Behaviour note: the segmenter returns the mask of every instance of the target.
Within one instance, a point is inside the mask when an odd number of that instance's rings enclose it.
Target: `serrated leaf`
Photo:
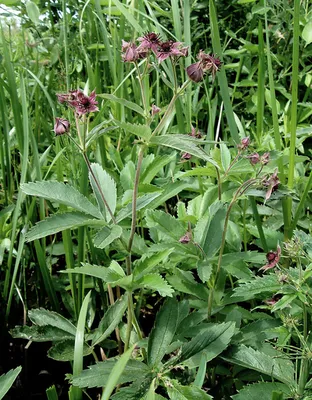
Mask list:
[[[97,96],[111,101],[122,105],[144,116],[144,110],[137,104],[122,98],[118,98],[118,97],[112,94],[98,94]]]
[[[108,380],[108,377],[113,368],[116,364],[118,360],[116,359],[110,359],[91,366],[89,366],[87,370],[83,370],[79,376],[73,378],[73,384],[81,388],[85,388],[102,387],[106,385]],[[122,384],[136,380],[138,376],[142,376],[149,372],[149,368],[143,362],[136,360],[128,360],[128,362],[123,372],[118,381],[118,384]]]
[[[66,205],[86,214],[91,215],[96,218],[101,219],[103,218],[99,209],[95,206],[83,195],[73,187],[69,185],[65,184],[61,182],[47,181],[39,181],[37,182],[33,182],[22,184],[21,188],[23,192],[29,195],[40,197],[47,199],[51,201]]]
[[[123,122],[115,120],[113,121],[121,128],[133,134],[134,134],[140,138],[143,138],[148,140],[151,136],[151,128],[147,125],[141,125],[127,122]]]
[[[146,223],[148,228],[156,227],[158,231],[162,232],[165,236],[173,241],[178,241],[186,233],[186,229],[184,224],[169,214],[159,210],[153,211],[148,209],[145,214],[146,216]]]
[[[52,235],[67,229],[72,229],[87,224],[92,221],[88,215],[75,212],[70,213],[55,214],[49,217],[44,220],[39,222],[29,230],[26,234],[26,239],[28,242],[45,237],[49,235]],[[93,221],[98,221],[97,219]]]
[[[178,322],[178,316],[179,310],[178,303],[176,299],[168,299],[157,314],[154,327],[151,332],[148,342],[147,360],[148,366],[156,366],[162,359],[166,353],[168,347],[171,343],[176,331]]]
[[[81,267],[73,268],[60,271],[60,272],[65,273],[83,274],[95,277],[103,280],[106,281],[108,268],[106,267],[95,265],[93,265],[86,263]]]
[[[208,394],[204,391],[196,386],[192,385],[184,386],[180,384],[176,381],[171,379],[170,383],[172,384],[167,386],[168,395],[171,400],[213,400],[213,398]]]
[[[235,332],[235,322],[226,322],[228,323],[216,324],[212,324],[208,326],[205,330],[194,337],[188,342],[182,346],[181,354],[179,358],[179,362],[184,361],[205,350],[206,360],[207,362],[214,358],[226,349],[231,339]]]
[[[96,331],[92,341],[92,345],[94,346],[102,341],[110,335],[118,325],[122,318],[127,307],[128,297],[127,293],[126,293],[112,305],[108,308],[103,317]]]
[[[185,189],[189,188],[189,184],[182,181],[178,181],[171,183],[170,183],[165,186],[162,187],[162,193],[148,205],[150,209],[154,209],[160,206],[168,200],[176,196]]]
[[[286,353],[282,353],[280,358],[272,356],[253,349],[244,345],[234,346],[227,351],[222,357],[225,360],[249,369],[255,370],[290,386],[295,385],[294,376],[295,376],[294,367],[290,359],[288,359]]]
[[[174,134],[169,135],[153,136],[150,140],[150,144],[166,146],[167,147],[173,148],[182,152],[185,152],[204,160],[212,164],[218,168],[217,164],[205,151],[196,145],[193,140],[187,140],[186,135]]]
[[[135,400],[142,399],[145,394],[147,393],[154,376],[150,373],[146,373],[148,374],[142,375],[138,374],[139,378],[130,385],[130,386],[122,388],[110,398],[113,400]]]
[[[170,248],[172,249],[168,249],[152,254],[148,254],[144,256],[139,260],[135,263],[134,271],[133,273],[135,281],[141,278],[142,276],[143,275],[148,273],[157,266],[161,263],[173,252],[174,248]]]
[[[89,172],[89,177],[93,191],[99,207],[102,213],[102,215],[106,217],[106,221],[108,222],[111,220],[111,216],[108,211],[102,196],[101,190],[108,205],[113,215],[116,209],[117,195],[117,191],[115,182],[112,178],[102,167],[102,166],[96,163],[92,163],[91,166],[92,173]]]
[[[245,386],[240,390],[238,394],[231,396],[233,400],[272,400],[272,391],[279,391],[283,393],[285,399],[290,397],[290,391],[287,385],[281,383],[275,382],[261,382]]]
[[[94,246],[101,249],[104,249],[116,239],[119,238],[122,234],[122,228],[118,225],[113,225],[111,228],[107,227],[103,227],[96,235],[94,238]]]
[[[74,338],[72,334],[54,327],[50,326],[29,326],[23,325],[25,326],[17,326],[10,331],[11,337],[30,340],[36,342],[59,341],[65,340]]]
[[[138,280],[135,281],[135,285],[138,285],[139,287],[143,287],[151,289],[158,292],[162,297],[167,297],[165,296],[171,297],[174,292],[173,288],[171,287],[161,275],[157,274],[146,274]]]
[[[13,384],[15,380],[19,374],[21,372],[22,368],[20,365],[18,368],[12,369],[6,373],[0,376],[0,400],[4,397]]]
[[[141,175],[140,177],[141,181],[145,184],[149,184],[160,170],[166,165],[176,159],[176,153],[171,154],[163,156],[156,156],[156,158],[149,164],[145,170],[142,169]]]
[[[48,326],[46,325],[52,326],[67,332],[74,336],[76,333],[76,327],[67,319],[61,315],[53,311],[51,311],[41,308],[37,309],[33,309],[28,312],[28,316],[33,323],[39,326]]]
[[[68,340],[58,342],[51,347],[48,352],[48,357],[58,361],[73,361],[74,357],[74,349],[75,341],[73,338],[72,340],[68,339]],[[84,344],[83,349],[83,355],[86,356],[92,354],[92,347],[91,347],[86,344]]]
[[[206,286],[195,281],[194,277],[190,271],[183,271],[177,268],[175,268],[174,275],[168,276],[167,274],[166,278],[171,285],[178,291],[192,295],[197,297],[202,300],[207,301],[208,299],[208,290]]]
[[[243,297],[247,299],[250,299],[261,293],[266,293],[268,292],[273,294],[279,291],[282,285],[278,280],[277,275],[273,274],[268,274],[261,277],[255,277],[250,281],[246,282],[235,288],[232,297]]]
[[[138,211],[146,207],[155,199],[162,194],[159,192],[155,192],[153,193],[149,193],[142,196],[137,199],[136,210]],[[116,218],[116,222],[118,223],[124,219],[132,215],[132,202],[125,207],[125,208],[121,209]]]

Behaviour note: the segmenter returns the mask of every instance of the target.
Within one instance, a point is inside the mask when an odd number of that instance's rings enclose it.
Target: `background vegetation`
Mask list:
[[[311,399],[311,256],[311,152],[312,8],[309,0],[280,0],[130,1],[109,0],[17,1],[0,1],[1,22],[0,49],[0,334],[0,398],[95,399],[204,399]],[[132,62],[123,62],[122,41],[134,43],[148,32],[157,32],[162,41],[171,40],[189,48],[186,57],[171,57],[160,63],[154,55]],[[77,116],[70,105],[59,103],[56,95],[79,89],[87,96],[95,89],[98,111]],[[199,51],[219,57],[222,63],[215,75],[210,69],[201,82],[190,81],[185,68],[196,62]],[[55,135],[55,117],[67,119],[72,127],[62,135]]]

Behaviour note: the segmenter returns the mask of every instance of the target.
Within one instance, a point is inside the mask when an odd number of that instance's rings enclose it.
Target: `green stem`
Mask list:
[[[257,227],[260,238],[262,245],[263,249],[266,253],[268,252],[268,248],[263,230],[262,224],[261,221],[256,202],[254,198],[255,197],[250,197],[250,201],[253,212],[253,214]]]
[[[306,201],[308,194],[312,185],[312,170],[306,184],[303,194],[300,199],[300,201],[294,216],[291,227],[291,232],[295,229],[299,218]]]

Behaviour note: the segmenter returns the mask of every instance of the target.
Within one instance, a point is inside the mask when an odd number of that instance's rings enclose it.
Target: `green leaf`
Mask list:
[[[199,353],[205,349],[206,362],[210,361],[217,356],[223,351],[225,350],[235,332],[235,323],[231,322],[219,324],[211,324],[202,332],[197,335],[188,342],[182,346],[181,354],[179,358],[179,362],[184,361]]]
[[[153,136],[150,140],[150,144],[166,146],[167,147],[173,148],[182,152],[185,152],[204,160],[212,164],[218,168],[217,164],[206,152],[195,144],[193,140],[189,140],[186,135],[174,134],[169,135]]]
[[[122,228],[118,225],[113,225],[112,228],[107,227],[103,227],[96,235],[94,238],[94,246],[101,249],[104,249],[116,239],[120,237],[122,234]]]
[[[81,388],[85,388],[102,387],[107,384],[109,375],[116,364],[118,360],[116,359],[110,359],[103,362],[98,362],[97,364],[89,366],[87,370],[83,370],[79,376],[73,378],[73,384]],[[123,372],[117,382],[117,384],[122,384],[136,380],[138,376],[142,376],[149,372],[149,368],[143,362],[136,360],[128,360],[128,362]]]
[[[306,46],[310,44],[312,41],[312,21],[309,21],[304,27],[302,33],[302,37],[305,41],[306,42]]]
[[[172,216],[162,211],[156,210],[157,211],[147,210],[145,214],[146,216],[146,223],[148,228],[156,227],[158,231],[164,233],[164,240],[169,239],[176,242],[186,233],[186,229],[183,223]]]
[[[149,366],[156,366],[162,359],[165,354],[166,354],[167,348],[170,345],[175,334],[178,322],[178,303],[176,299],[168,299],[157,314],[155,324],[152,330],[148,341],[147,362]]]
[[[48,353],[48,357],[58,361],[73,361],[74,357],[74,348],[75,342],[74,337],[73,339],[69,339],[64,341],[60,341],[55,344],[49,349]],[[84,344],[83,347],[83,356],[86,356],[92,354],[92,347],[90,347],[86,344]]]
[[[139,260],[135,263],[134,272],[133,271],[134,279],[135,281],[139,279],[144,275],[150,272],[161,263],[167,259],[169,255],[173,252],[174,248],[170,248],[172,249],[168,249],[152,254],[148,254],[144,256]]]
[[[208,288],[203,285],[195,281],[193,274],[189,271],[183,271],[177,268],[174,271],[174,275],[168,276],[167,274],[166,278],[171,285],[178,291],[192,295],[197,297],[202,300],[207,301],[208,299]]]
[[[102,395],[101,400],[109,400],[111,395],[122,375],[135,347],[135,344],[125,352],[122,355],[112,369],[108,378],[108,380],[105,386],[105,389]]]
[[[71,229],[91,223],[90,217],[80,213],[73,212],[71,213],[67,213],[55,214],[49,217],[44,220],[39,222],[29,230],[26,234],[26,239],[28,242],[60,232],[67,229]],[[97,219],[92,221],[98,221]]]
[[[15,380],[21,371],[22,369],[22,367],[20,366],[18,367],[7,372],[7,373],[0,376],[0,400],[4,397],[13,384]]]
[[[196,386],[191,385],[185,386],[184,386],[180,384],[176,381],[174,380],[170,380],[171,385],[168,385],[167,388],[168,394],[171,400],[213,400],[213,398],[208,394],[204,391]]]
[[[29,326],[25,325],[23,326],[17,326],[10,331],[11,337],[30,340],[36,342],[59,341],[65,340],[74,338],[72,334],[54,327],[50,326]]]
[[[138,280],[135,281],[135,285],[137,285],[140,287],[148,288],[158,292],[162,297],[172,297],[174,291],[173,289],[160,274],[147,274],[142,277]]]
[[[93,265],[86,263],[81,267],[73,268],[60,271],[60,272],[65,273],[83,274],[95,277],[103,280],[106,281],[108,268],[106,267],[95,265]]]
[[[48,325],[59,329],[69,333],[75,336],[76,332],[76,327],[67,319],[61,315],[53,311],[51,311],[41,308],[37,309],[33,309],[28,312],[28,316],[33,323],[39,326],[46,326]]]
[[[176,159],[176,154],[174,151],[172,154],[168,155],[160,156],[156,156],[154,160],[149,164],[145,170],[142,169],[140,180],[145,184],[149,184],[160,170],[166,165]]]
[[[154,376],[150,373],[143,375],[137,375],[140,377],[129,386],[121,389],[110,398],[113,400],[136,400],[141,399],[145,396],[149,389]]]
[[[249,369],[255,370],[266,375],[274,379],[276,379],[290,386],[295,386],[294,375],[295,377],[294,366],[290,359],[288,359],[286,353],[280,351],[280,358],[260,352],[244,345],[239,346],[234,346],[221,357],[225,360]]]
[[[102,341],[110,335],[118,325],[122,318],[127,307],[128,297],[127,293],[126,293],[112,305],[108,308],[103,317],[96,331],[92,341],[92,346],[94,346]]]
[[[288,399],[291,395],[291,394],[288,386],[284,384],[276,382],[261,382],[246,386],[241,389],[238,394],[231,396],[233,400],[272,400],[272,391],[280,391],[284,394],[283,398]]]
[[[168,200],[176,196],[185,189],[190,187],[189,183],[186,183],[182,181],[177,180],[176,182],[171,182],[166,185],[166,186],[162,187],[163,190],[161,194],[149,204],[149,209],[154,209],[160,206]]]
[[[51,386],[50,388],[46,389],[47,400],[56,400],[60,399],[58,397],[57,391],[55,387],[55,385]]]
[[[107,210],[105,203],[101,194],[101,191],[104,195],[106,201],[113,215],[116,209],[117,195],[117,191],[115,182],[112,178],[102,167],[102,166],[96,163],[92,163],[91,165],[92,175],[89,171],[89,177],[93,191],[99,207],[101,211],[103,216],[106,216],[106,220],[108,223],[111,219],[111,217]],[[99,186],[101,190],[100,192]]]
[[[39,19],[40,15],[40,11],[37,5],[33,2],[28,0],[26,3],[26,10],[27,14],[33,23],[36,25],[41,21]]]
[[[151,136],[151,130],[149,126],[145,125],[141,125],[127,122],[123,122],[115,120],[113,121],[121,128],[133,134],[134,134],[140,138],[146,139],[148,140]]]
[[[144,110],[137,104],[122,98],[119,98],[112,94],[97,94],[97,96],[111,101],[115,103],[118,103],[144,116]]]
[[[149,193],[142,196],[137,199],[137,208],[136,206],[137,211],[141,210],[147,206],[162,193],[158,192],[155,192],[153,193]],[[128,203],[125,208],[121,209],[116,218],[116,222],[118,223],[124,219],[132,215],[132,201],[129,205]]]
[[[221,161],[222,167],[224,171],[228,171],[227,170],[230,165],[231,161],[231,155],[229,150],[226,144],[224,143],[220,143],[220,147]]]
[[[69,185],[65,184],[61,182],[47,181],[32,182],[23,184],[22,183],[21,188],[23,192],[29,195],[40,197],[47,199],[51,201],[66,205],[86,214],[91,215],[96,218],[102,219],[102,215],[98,208],[93,205],[90,201],[73,187]]]
[[[272,294],[277,292],[281,289],[282,285],[278,280],[277,274],[268,274],[261,277],[255,277],[250,281],[246,282],[235,288],[232,297],[243,297],[246,299],[250,299],[254,297],[258,294],[265,293],[272,293]]]

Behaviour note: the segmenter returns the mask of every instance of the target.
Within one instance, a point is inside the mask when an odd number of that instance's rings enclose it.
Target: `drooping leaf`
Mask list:
[[[38,308],[40,309],[35,309],[29,310],[28,315],[31,321],[35,324],[39,326],[47,326],[47,325],[55,327],[59,329],[67,332],[73,335],[77,334],[76,333],[76,327],[67,319],[61,315],[53,311],[47,310],[43,308]]]
[[[3,399],[3,398],[9,390],[13,384],[15,380],[21,371],[22,369],[22,367],[20,366],[18,367],[7,372],[7,373],[0,376],[0,400]]]
[[[102,341],[109,336],[118,325],[122,318],[127,307],[128,296],[126,292],[125,294],[112,305],[108,308],[103,317],[96,331],[92,341],[92,345],[94,346]]]
[[[142,277],[134,282],[134,283],[140,287],[143,287],[151,289],[158,292],[162,297],[172,297],[174,291],[173,289],[160,274],[147,274]]]
[[[232,347],[221,357],[230,362],[249,369],[255,370],[290,386],[295,384],[294,377],[295,375],[293,363],[287,357],[286,353],[281,353],[281,357],[272,357],[272,356],[253,349],[253,348],[242,345]]]
[[[171,285],[177,290],[197,297],[202,300],[207,301],[208,297],[208,290],[206,286],[195,281],[194,277],[190,271],[183,271],[177,268],[175,268],[173,276],[167,274],[166,278]]]
[[[110,398],[113,400],[135,400],[142,399],[149,389],[152,381],[153,379],[153,375],[152,373],[148,373],[144,375],[142,374],[138,374],[136,379],[130,386],[122,388]]]
[[[118,97],[112,94],[98,94],[97,96],[111,101],[115,103],[118,103],[140,114],[144,116],[144,110],[137,104],[122,98],[118,98]]]
[[[23,326],[17,326],[10,331],[12,337],[17,338],[31,340],[35,342],[62,341],[68,339],[73,339],[74,336],[72,334],[52,326],[36,326],[38,325],[30,326],[25,325]]]
[[[58,361],[73,361],[74,357],[74,346],[75,342],[73,338],[68,340],[60,341],[55,344],[49,349],[48,353],[48,357]],[[89,346],[85,344],[83,346],[83,355],[86,356],[91,354],[92,352],[92,347]]]
[[[120,237],[122,234],[122,228],[118,225],[114,225],[110,228],[111,227],[104,227],[98,232],[94,238],[94,246],[101,249],[104,249],[116,239]]]
[[[198,147],[194,140],[188,140],[187,135],[173,134],[168,135],[154,136],[150,139],[150,144],[151,144],[173,148],[182,152],[185,152],[204,160],[212,164],[217,167],[218,167],[217,163],[202,149]]]
[[[152,330],[148,341],[147,362],[149,366],[155,366],[161,361],[167,350],[167,348],[171,343],[176,331],[178,322],[178,313],[179,309],[177,299],[168,299],[157,314],[155,324]]]
[[[90,217],[84,214],[76,212],[72,212],[70,213],[65,213],[55,214],[49,217],[44,220],[39,222],[35,225],[28,231],[26,235],[26,239],[28,242],[60,232],[67,229],[71,229],[88,224],[92,223],[92,221],[99,221],[97,220],[90,220]]]
[[[39,181],[37,182],[33,182],[22,184],[21,188],[23,192],[29,195],[40,197],[47,199],[51,201],[66,205],[76,210],[92,216],[99,219],[103,218],[99,209],[95,206],[83,195],[73,187],[67,184],[61,182],[47,181]]]
[[[95,278],[99,278],[105,281],[106,281],[108,268],[106,267],[96,265],[92,265],[87,263],[84,263],[82,267],[80,267],[64,270],[59,272],[66,273],[68,273],[83,274],[95,277]]]
[[[116,208],[117,196],[117,191],[115,182],[109,174],[103,169],[101,165],[96,163],[92,163],[91,166],[92,173],[89,171],[89,177],[93,191],[99,207],[102,213],[106,218],[107,223],[111,220],[111,216],[109,213],[105,204],[105,200],[110,209],[112,214],[114,214]]]
[[[207,362],[219,355],[223,351],[224,351],[229,344],[231,339],[235,332],[235,323],[231,322],[226,323],[218,324],[212,324],[208,326],[205,330],[197,335],[188,342],[182,346],[181,354],[179,358],[179,362],[184,361],[199,353],[205,349],[206,361]]]
[[[168,395],[171,400],[213,400],[213,398],[203,390],[198,387],[194,385],[183,386],[178,382],[174,380],[170,380],[171,385],[167,386]]]
[[[240,390],[238,394],[232,396],[232,400],[272,400],[272,391],[279,391],[284,394],[283,398],[288,399],[291,395],[290,391],[288,386],[284,384],[276,382],[261,382],[245,386]]]
[[[105,361],[89,366],[87,370],[83,370],[80,375],[73,379],[73,384],[81,388],[87,387],[89,388],[98,387],[102,387],[106,385],[108,380],[108,377],[113,368],[116,364],[118,360],[116,359],[110,359]],[[140,376],[144,375],[150,371],[147,365],[142,362],[137,360],[132,359],[128,361],[128,362],[123,372],[117,382],[118,384],[122,384],[127,382],[131,382],[135,380]]]

